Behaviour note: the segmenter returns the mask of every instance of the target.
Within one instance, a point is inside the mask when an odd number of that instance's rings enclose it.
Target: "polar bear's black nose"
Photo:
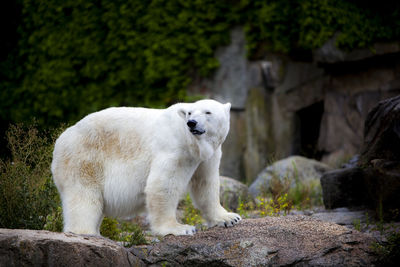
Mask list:
[[[194,128],[197,124],[197,121],[195,120],[190,120],[187,122],[187,126],[190,128]]]

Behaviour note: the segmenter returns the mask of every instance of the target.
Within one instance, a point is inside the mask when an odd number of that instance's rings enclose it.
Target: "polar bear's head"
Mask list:
[[[190,104],[186,104],[179,109],[179,114],[185,121],[188,131],[194,136],[198,138],[202,138],[206,136],[209,138],[217,138],[219,143],[222,143],[225,139],[227,135],[229,130],[230,114],[231,103],[222,104],[214,100],[207,100],[201,100]]]

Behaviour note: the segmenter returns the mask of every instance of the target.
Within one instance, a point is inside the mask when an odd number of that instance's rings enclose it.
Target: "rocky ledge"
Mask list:
[[[332,223],[320,221],[306,216],[286,216],[244,220],[238,225],[231,228],[225,228],[217,227],[200,232],[193,236],[167,236],[160,242],[152,245],[138,246],[125,249],[109,239],[43,231],[0,229],[0,266],[100,266],[254,266],[280,266],[284,265],[313,266],[372,266],[375,259],[371,246],[375,240],[371,235],[354,230]]]
[[[18,267],[23,266],[72,266],[76,267],[81,266],[146,266],[143,262],[125,249],[113,241],[106,238],[91,236],[86,236],[67,233],[58,233],[46,231],[32,230],[8,229],[0,229],[0,267],[6,266],[10,267],[14,266]]]

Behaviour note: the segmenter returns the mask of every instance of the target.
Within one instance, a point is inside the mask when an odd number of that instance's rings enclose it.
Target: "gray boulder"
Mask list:
[[[238,181],[228,177],[220,176],[220,200],[222,205],[226,208],[228,208],[233,211],[236,211],[239,204],[239,200],[246,202],[253,200],[249,192],[248,187],[244,184]]]
[[[327,165],[322,163],[315,160],[306,158],[299,156],[292,156],[285,159],[278,161],[267,167],[258,175],[256,179],[249,188],[249,190],[253,197],[257,197],[261,194],[263,190],[268,190],[271,185],[271,181],[274,179],[278,179],[284,182],[284,179],[288,179],[293,187],[296,183],[296,181],[303,183],[315,183],[319,184],[319,180],[323,174],[332,169]]]

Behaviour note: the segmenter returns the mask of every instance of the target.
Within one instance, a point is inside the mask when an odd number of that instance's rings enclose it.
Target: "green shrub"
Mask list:
[[[118,227],[118,221],[115,219],[107,217],[104,217],[103,221],[102,222],[100,230],[100,234],[105,237],[107,237],[113,240],[119,240],[121,231]]]
[[[376,263],[377,266],[397,266],[399,262],[400,258],[400,233],[395,231],[389,234],[388,233],[387,241],[383,243],[378,243],[376,242],[372,244],[372,248],[375,253],[377,254],[378,258],[377,262]]]
[[[362,230],[361,220],[359,219],[354,219],[353,222],[353,226],[355,230],[360,231]]]
[[[293,172],[289,172],[281,178],[277,173],[273,173],[268,186],[262,184],[260,188],[261,197],[265,199],[270,199],[267,201],[273,201],[273,206],[279,206],[279,203],[277,203],[278,198],[285,197],[285,201],[288,201],[288,209],[294,207],[300,210],[312,208],[314,206],[318,206],[322,205],[322,188],[320,184],[319,180],[300,181],[298,171],[295,163],[293,161]]]
[[[46,216],[46,222],[43,229],[46,230],[56,232],[62,232],[63,228],[63,218],[61,205],[50,214]]]
[[[107,237],[115,241],[123,242],[124,246],[129,247],[134,245],[138,245],[147,244],[147,240],[145,239],[145,235],[142,229],[136,224],[131,223],[127,222],[120,222],[113,218],[105,217],[100,228],[100,232],[102,236]]]
[[[38,130],[35,126],[11,125],[7,133],[7,138],[11,156],[8,160],[0,160],[0,228],[8,228],[43,229],[46,222],[47,216],[51,215],[57,208],[60,204],[57,190],[51,178],[50,166],[52,157],[53,143],[58,132],[57,130],[54,134],[40,134]]]
[[[237,210],[238,214],[243,218],[249,218],[250,216],[250,212],[254,210],[255,208],[254,202],[253,201],[243,200],[240,196],[238,202],[238,206]]]
[[[279,216],[283,214],[283,215],[287,215],[291,208],[291,204],[288,200],[288,196],[289,195],[285,194],[283,195],[278,197],[274,199],[275,198],[268,198],[258,197],[257,199],[258,201],[257,206],[259,213],[260,217],[271,216]]]
[[[147,244],[147,241],[145,237],[145,234],[141,227],[137,224],[132,223],[128,222],[121,222],[120,225],[121,233],[121,237],[120,241],[124,241],[124,246],[129,247],[133,246],[134,245],[140,245]]]
[[[290,189],[288,193],[289,199],[295,208],[300,209],[300,210],[305,209],[309,209],[315,206],[320,206],[323,204],[322,195],[322,189],[319,181],[317,180],[306,182],[298,182],[294,187]]]

